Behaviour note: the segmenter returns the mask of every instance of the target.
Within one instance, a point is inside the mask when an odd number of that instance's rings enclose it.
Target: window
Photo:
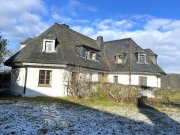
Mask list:
[[[43,50],[41,51],[48,53],[55,52],[55,40],[51,40],[45,39],[43,41]]]
[[[90,51],[89,50],[85,50],[85,57],[86,59],[90,59]]]
[[[142,86],[147,86],[147,77],[144,77],[140,76],[139,79],[139,85]]]
[[[118,76],[114,76],[114,80],[113,81],[114,83],[118,83]]]
[[[92,52],[92,60],[96,60],[96,52]]]
[[[97,52],[92,49],[93,50],[89,49],[83,47],[81,50],[81,55],[82,57],[87,59],[90,60],[94,60],[94,61],[98,59],[97,54]]]
[[[89,81],[92,82],[92,74],[89,74]]]
[[[72,81],[76,81],[77,79],[78,74],[76,72],[72,72]]]
[[[46,53],[47,52],[52,52],[53,48],[53,42],[51,41],[46,41],[45,46]]]
[[[51,77],[52,71],[50,70],[40,70],[39,73],[39,86],[51,86]]]
[[[123,61],[123,55],[116,55],[115,58],[115,63],[122,63]]]
[[[138,62],[142,64],[145,64],[146,62],[146,55],[144,54],[139,54],[138,57]]]

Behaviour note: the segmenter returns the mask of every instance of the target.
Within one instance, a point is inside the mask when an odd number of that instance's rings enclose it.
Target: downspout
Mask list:
[[[27,78],[28,70],[26,66],[25,68],[25,77],[24,86],[23,95],[27,94],[26,93],[26,88]]]

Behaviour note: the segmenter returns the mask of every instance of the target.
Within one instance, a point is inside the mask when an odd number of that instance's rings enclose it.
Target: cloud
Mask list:
[[[82,3],[80,1],[76,0],[69,0],[68,3],[61,8],[61,13],[69,13],[68,15],[72,16],[76,16],[80,14],[79,13],[80,11],[82,15],[84,12],[97,12],[97,8],[93,6]]]
[[[128,29],[132,27],[133,22],[129,20],[123,20],[125,19],[121,20],[117,20],[109,19],[104,19],[106,20],[98,21],[95,23],[96,27],[100,30],[110,30],[111,29],[116,30],[120,31],[118,30],[123,30]]]
[[[29,36],[36,35],[40,33],[48,27],[48,26],[47,22],[43,22],[41,16],[47,14],[47,12],[45,4],[40,0],[33,0],[29,1],[15,0],[17,1],[11,0],[4,0],[6,1],[1,1],[0,6],[0,14],[1,18],[0,25],[0,31],[3,36],[7,38],[10,42],[10,48],[18,48],[14,45],[13,47],[13,44],[17,44],[22,40],[23,40]]]

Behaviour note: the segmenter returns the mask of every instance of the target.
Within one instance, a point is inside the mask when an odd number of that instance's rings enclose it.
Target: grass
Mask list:
[[[55,103],[70,104],[86,106],[88,107],[101,106],[109,107],[110,106],[122,106],[131,107],[135,107],[135,105],[131,103],[124,103],[118,102],[107,100],[100,100],[95,98],[91,99],[80,99],[69,97],[20,97],[7,94],[1,94],[0,96],[0,100],[4,100],[14,102],[22,101],[33,102],[48,104]]]
[[[108,85],[106,86],[99,87],[98,91],[91,97],[87,98],[80,99],[76,98],[68,97],[21,97],[15,96],[8,94],[5,93],[0,95],[0,100],[4,100],[8,101],[7,104],[10,103],[21,101],[35,102],[40,103],[48,104],[55,103],[67,104],[69,105],[71,104],[76,105],[80,105],[90,107],[100,106],[105,107],[117,106],[126,107],[131,107],[135,108],[136,106],[136,102],[129,102],[127,101],[123,102],[120,100],[116,101],[109,98],[107,93],[108,89],[106,87],[111,87]],[[145,103],[158,109],[169,109],[174,110],[172,109],[180,110],[180,91],[174,90],[161,89],[157,89],[155,92],[156,98],[149,98],[145,100]],[[124,93],[120,95],[121,98],[124,94]],[[129,97],[134,97],[135,94],[132,96]],[[106,89],[101,89],[105,87]],[[118,92],[120,91],[119,89]]]

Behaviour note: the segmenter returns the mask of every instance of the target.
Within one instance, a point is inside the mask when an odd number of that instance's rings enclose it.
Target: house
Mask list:
[[[44,95],[51,96],[65,96],[68,94],[66,90],[66,83],[64,80],[64,75],[67,71],[67,67],[71,67],[72,69],[76,67],[81,67],[85,68],[88,73],[88,77],[92,82],[103,81],[125,84],[126,85],[140,85],[152,87],[161,87],[161,76],[166,73],[158,66],[157,61],[157,55],[150,49],[143,49],[139,46],[130,38],[104,42],[103,37],[99,36],[96,40],[92,39],[69,28],[69,26],[65,24],[55,24],[49,28],[37,37],[30,38],[22,42],[21,43],[21,50],[18,52],[5,62],[6,66],[11,66],[12,68],[11,90],[14,94],[28,96],[40,96]],[[68,71],[72,78],[77,75],[75,70],[72,70],[72,72]]]

